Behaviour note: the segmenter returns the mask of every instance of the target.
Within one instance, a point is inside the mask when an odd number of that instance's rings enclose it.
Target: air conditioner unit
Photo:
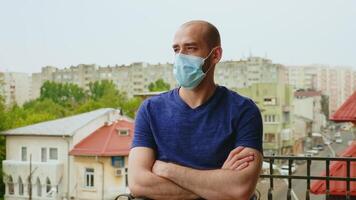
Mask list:
[[[125,169],[119,168],[120,169],[115,169],[115,176],[123,176],[125,173]]]

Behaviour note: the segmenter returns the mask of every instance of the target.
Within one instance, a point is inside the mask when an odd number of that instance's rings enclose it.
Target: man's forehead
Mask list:
[[[204,36],[202,27],[198,25],[192,24],[193,25],[184,26],[180,27],[175,34],[173,43],[175,44],[180,43],[178,44],[189,43],[196,43],[201,44],[199,43],[204,43],[204,39],[203,36]]]

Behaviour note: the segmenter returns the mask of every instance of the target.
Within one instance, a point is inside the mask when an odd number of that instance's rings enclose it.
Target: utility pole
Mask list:
[[[30,154],[30,171],[28,183],[29,184],[28,186],[29,200],[32,200],[32,154]]]

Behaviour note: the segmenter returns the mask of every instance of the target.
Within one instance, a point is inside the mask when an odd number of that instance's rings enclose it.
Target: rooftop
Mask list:
[[[347,177],[347,169],[346,162],[344,161],[332,161],[329,168],[330,170],[330,176],[333,177]],[[329,191],[331,195],[345,195],[347,190],[346,181],[330,181],[330,191]],[[313,182],[312,183],[311,188],[311,192],[315,194],[325,194],[326,192],[326,184],[325,180],[318,180]],[[349,147],[345,149],[345,151],[341,153],[340,157],[356,157],[356,142],[353,142]],[[356,164],[355,162],[351,162],[350,167],[350,177],[356,178]],[[350,191],[352,196],[356,196],[356,182],[350,182]],[[326,172],[323,172],[322,176],[326,176]]]
[[[86,125],[93,120],[97,118],[110,112],[115,111],[115,109],[109,108],[103,108],[97,110],[68,117],[63,118],[39,123],[31,125],[4,131],[0,134],[7,135],[38,135],[57,136],[61,136],[65,135],[68,136],[72,136],[75,131]]]
[[[129,153],[134,131],[134,123],[131,121],[125,119],[121,119],[109,125],[105,125],[94,132],[84,139],[79,143],[70,151],[70,155],[93,156],[127,156]],[[129,135],[120,134],[120,130],[125,132]]]
[[[331,117],[330,120],[338,122],[354,122],[352,123],[356,124],[356,90],[338,109]]]

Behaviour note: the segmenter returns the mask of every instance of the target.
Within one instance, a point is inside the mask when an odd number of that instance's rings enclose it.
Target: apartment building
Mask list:
[[[307,66],[288,66],[286,72],[287,79],[289,84],[293,85],[295,90],[302,89],[312,89],[320,91],[325,95],[329,96],[329,111],[331,116],[336,110],[352,93],[356,88],[356,71],[348,67],[340,66],[331,67],[324,65],[309,65]]]
[[[0,72],[0,95],[2,95],[3,96],[5,105],[6,105],[10,106],[15,104],[22,105],[31,98],[31,78],[28,74],[24,73],[12,72]]]
[[[263,147],[265,155],[280,154],[286,155],[293,153],[293,131],[292,127],[293,119],[293,100],[294,100],[292,87],[286,84],[276,83],[254,83],[250,87],[242,88],[235,90],[240,94],[246,96],[250,98],[256,103],[260,110],[262,116],[264,129],[263,132]]]

